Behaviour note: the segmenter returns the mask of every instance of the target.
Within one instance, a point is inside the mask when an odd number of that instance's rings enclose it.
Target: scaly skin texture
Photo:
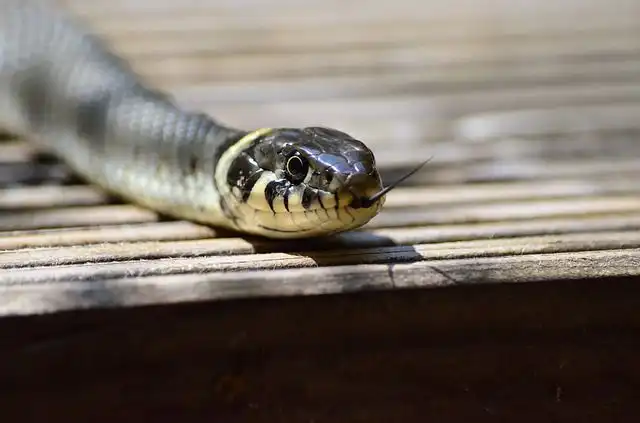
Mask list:
[[[293,238],[327,234],[360,227],[379,212],[383,199],[367,208],[340,209],[331,203],[325,213],[277,213],[264,207],[270,199],[266,190],[268,182],[287,177],[281,169],[276,169],[253,187],[251,198],[235,197],[229,174],[242,163],[233,160],[247,148],[255,148],[256,143],[277,141],[264,139],[272,130],[244,131],[230,128],[201,113],[183,110],[164,94],[146,85],[125,61],[111,53],[104,43],[62,12],[39,1],[0,0],[0,126],[27,138],[66,161],[75,171],[89,181],[130,201],[172,216],[276,238]],[[371,155],[363,144],[366,167],[353,160],[339,169],[330,169],[342,185],[331,187],[331,196],[340,202],[351,201],[355,195],[370,195],[382,187]],[[350,138],[334,140],[329,149],[351,151],[351,145],[362,145]],[[348,184],[367,167],[363,191],[357,191]],[[302,204],[302,197],[287,193],[290,198]],[[310,170],[327,171],[325,164]],[[327,187],[309,185],[321,191]]]

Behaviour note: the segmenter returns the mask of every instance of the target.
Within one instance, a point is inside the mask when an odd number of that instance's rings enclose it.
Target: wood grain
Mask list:
[[[495,257],[474,257],[474,251],[448,252],[449,260],[434,260],[438,254],[424,255],[405,249],[361,255],[355,261],[353,256],[318,270],[315,258],[300,256],[287,260],[285,255],[271,254],[262,257],[262,266],[268,268],[269,272],[257,272],[246,265],[261,262],[248,260],[246,256],[212,258],[196,260],[180,259],[167,260],[163,263],[148,262],[84,266],[75,268],[57,267],[45,272],[38,269],[18,270],[3,275],[0,300],[4,315],[17,315],[49,312],[82,308],[117,308],[126,306],[265,297],[302,296],[411,288],[435,288],[447,286],[463,286],[471,284],[540,282],[554,280],[585,280],[612,277],[638,277],[640,273],[640,248],[549,254],[524,254]]]

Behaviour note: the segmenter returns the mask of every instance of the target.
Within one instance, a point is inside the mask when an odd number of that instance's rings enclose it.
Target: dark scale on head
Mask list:
[[[247,201],[255,185],[260,178],[263,170],[253,159],[247,152],[242,152],[232,161],[227,177],[227,183],[232,187],[237,187],[241,193],[243,202]]]
[[[305,187],[304,191],[303,192],[301,203],[303,208],[305,209],[309,209],[313,200],[316,198],[319,198],[316,192],[308,187]]]
[[[262,175],[262,171],[258,171],[252,175],[248,178],[246,180],[242,189],[241,188],[242,196],[242,201],[247,202],[255,185]]]
[[[291,190],[292,186],[290,185],[288,185],[283,195],[283,201],[285,210],[288,212],[290,211],[289,206],[289,198],[291,194]]]
[[[276,180],[268,183],[265,189],[265,197],[271,210],[275,213],[275,210],[273,204],[275,199],[279,196],[284,196],[288,187],[291,186],[289,182],[285,180]]]

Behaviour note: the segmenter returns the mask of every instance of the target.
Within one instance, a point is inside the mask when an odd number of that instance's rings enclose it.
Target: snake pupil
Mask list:
[[[292,183],[297,184],[301,183],[307,175],[309,168],[309,164],[306,159],[298,155],[293,155],[287,160],[286,165],[286,170],[289,177]]]

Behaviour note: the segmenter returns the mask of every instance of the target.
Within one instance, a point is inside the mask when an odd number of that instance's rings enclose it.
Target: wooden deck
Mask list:
[[[167,89],[180,101],[240,127],[320,124],[340,128],[368,142],[376,153],[384,178],[389,181],[431,155],[432,163],[391,195],[382,214],[361,230],[327,240],[287,243],[244,238],[187,222],[162,219],[150,211],[120,203],[74,177],[64,165],[35,153],[24,140],[0,141],[0,375],[3,381],[2,412],[14,421],[102,421],[151,419],[155,421],[294,422],[542,421],[635,421],[640,383],[640,182],[640,3],[631,0],[530,2],[452,0],[445,2],[402,0],[397,2],[172,0],[118,2],[65,0],[152,82]]]

